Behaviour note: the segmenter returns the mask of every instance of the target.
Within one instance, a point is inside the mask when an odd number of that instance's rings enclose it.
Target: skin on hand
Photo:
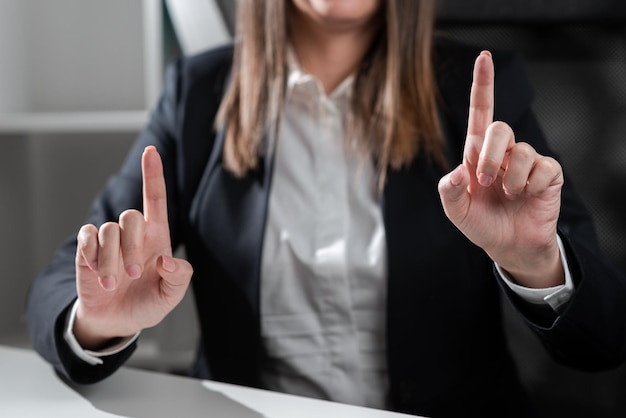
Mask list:
[[[439,183],[439,191],[443,207],[447,216],[468,239],[481,248],[522,286],[538,288],[545,288],[564,283],[564,274],[556,237],[556,230],[561,202],[561,191],[564,180],[561,165],[552,158],[538,154],[532,146],[523,142],[516,142],[512,128],[504,122],[493,121],[494,107],[494,84],[495,74],[491,54],[484,50],[476,59],[471,90],[468,129],[462,164],[442,178]]]
[[[118,222],[106,222],[99,229],[90,224],[82,226],[77,237],[76,265],[78,298],[74,334],[83,348],[96,349],[113,338],[130,336],[145,328],[158,324],[182,299],[189,285],[193,270],[188,261],[172,257],[167,210],[167,197],[161,159],[155,147],[150,146],[145,149],[142,158],[143,190],[144,213],[134,210],[127,210],[120,215]]]

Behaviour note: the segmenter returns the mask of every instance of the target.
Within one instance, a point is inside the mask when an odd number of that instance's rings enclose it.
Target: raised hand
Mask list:
[[[80,229],[77,239],[76,266],[78,298],[74,334],[84,348],[97,348],[112,338],[130,336],[143,329],[158,324],[182,299],[188,287],[192,273],[192,266],[185,260],[172,257],[168,220],[166,190],[161,159],[155,147],[149,146],[144,151],[142,159],[144,213],[134,210],[127,210],[120,215],[118,223],[110,222],[103,224],[99,229],[89,223]]]
[[[449,219],[474,243],[480,247],[520,284],[529,287],[548,287],[563,283],[564,277],[556,236],[556,225],[560,209],[563,175],[561,165],[552,158],[538,154],[530,144],[515,141],[514,132],[505,122],[493,122],[494,106],[494,68],[491,54],[484,50],[476,59],[471,90],[468,129],[464,150],[463,162],[439,181],[439,191],[444,210]]]

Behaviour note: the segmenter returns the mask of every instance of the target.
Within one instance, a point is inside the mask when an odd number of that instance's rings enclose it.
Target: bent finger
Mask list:
[[[545,156],[540,156],[535,162],[528,179],[525,190],[529,193],[535,195],[541,194],[553,185],[558,185],[563,183],[563,173],[561,165],[553,158]]]
[[[143,247],[145,231],[145,220],[143,214],[136,210],[131,209],[123,212],[119,218],[121,249],[124,266],[126,272],[131,279],[135,279],[140,277],[142,273],[144,260]]]
[[[162,283],[161,287],[163,292],[169,296],[182,296],[186,290],[193,274],[193,269],[191,265],[187,260],[168,256],[169,255],[161,255],[157,261],[157,268],[162,279]]]
[[[444,211],[450,220],[455,224],[465,217],[469,203],[469,194],[467,189],[470,182],[470,175],[465,166],[461,164],[448,174],[440,179],[438,186],[440,197]]]
[[[486,131],[484,140],[477,165],[476,173],[479,183],[483,186],[487,187],[491,185],[500,172],[501,168],[504,166],[507,153],[515,144],[515,140],[513,130],[507,123],[497,121],[490,124]]]
[[[86,224],[81,227],[77,235],[77,258],[76,260],[77,266],[85,266],[93,271],[97,271],[98,267],[98,229],[92,224]]]
[[[108,222],[100,227],[98,235],[98,268],[100,284],[106,290],[115,290],[119,277],[119,273],[118,269],[120,260],[120,229],[118,223]]]
[[[503,178],[502,184],[505,194],[510,197],[516,196],[522,193],[527,185],[531,171],[536,161],[539,156],[532,146],[526,143],[518,143],[509,151],[509,160]]]

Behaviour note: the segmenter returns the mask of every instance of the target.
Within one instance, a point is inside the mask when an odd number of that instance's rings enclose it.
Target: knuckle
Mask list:
[[[518,143],[512,148],[511,153],[515,158],[527,160],[535,159],[537,154],[534,148],[530,144],[523,142]]]
[[[562,168],[560,164],[552,157],[543,156],[537,160],[536,165],[536,169],[538,169],[549,174],[554,177],[558,176],[562,174]]]
[[[512,128],[506,123],[502,121],[495,121],[488,127],[488,131],[493,135],[505,137],[512,136],[513,132]]]
[[[180,263],[181,275],[181,277],[184,277],[186,282],[190,281],[192,277],[194,272],[193,268],[191,264],[185,261],[185,262]]]
[[[184,267],[186,271],[187,272],[189,277],[191,277],[193,275],[194,271],[192,264],[185,260],[184,261]]]
[[[99,229],[101,233],[104,232],[116,230],[120,229],[119,228],[119,224],[115,222],[109,221],[102,224]]]
[[[138,231],[144,230],[145,220],[142,213],[134,209],[125,211],[120,215],[119,222],[120,228],[122,233],[126,238],[128,240]]]
[[[96,237],[98,232],[96,227],[90,223],[85,225],[81,226],[77,234],[77,241],[79,246],[85,246],[89,244],[92,239]]]
[[[120,223],[125,222],[130,222],[135,221],[139,218],[143,218],[143,216],[141,212],[135,209],[127,209],[121,213],[119,217],[119,221]]]
[[[120,234],[120,228],[118,223],[112,222],[106,222],[100,226],[98,235],[100,243],[103,246],[111,241],[118,241]]]

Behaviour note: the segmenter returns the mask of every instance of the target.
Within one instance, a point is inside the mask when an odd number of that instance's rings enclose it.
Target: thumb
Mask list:
[[[470,176],[468,170],[462,163],[452,171],[440,179],[438,186],[441,201],[446,215],[454,222],[458,217],[462,217],[467,212],[467,208],[469,204],[469,194],[467,189],[470,181]]]
[[[193,273],[193,269],[191,265],[187,260],[172,257],[165,255],[163,255],[158,258],[157,263],[158,272],[162,279],[162,289],[170,296],[180,295],[184,294],[190,282]]]

